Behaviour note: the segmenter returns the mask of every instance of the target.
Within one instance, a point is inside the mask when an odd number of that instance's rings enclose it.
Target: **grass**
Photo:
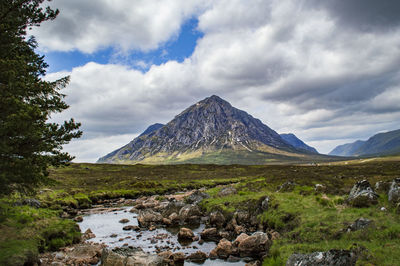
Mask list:
[[[67,220],[59,218],[59,211],[42,208],[37,209],[29,206],[14,206],[15,200],[9,200],[1,199],[0,204],[0,265],[23,265],[27,263],[32,266],[37,260],[37,256],[39,252],[48,251],[54,251],[66,245],[78,242],[80,239],[80,233],[75,223],[71,220]]]
[[[399,158],[386,158],[358,160],[339,163],[326,163],[318,165],[203,165],[192,164],[172,165],[119,165],[97,164],[72,164],[67,167],[50,169],[50,176],[55,182],[49,186],[41,188],[36,197],[41,201],[43,208],[36,209],[26,206],[12,206],[16,198],[0,199],[0,265],[21,265],[20,262],[33,260],[40,251],[54,250],[78,240],[79,236],[73,221],[59,218],[61,211],[67,207],[86,208],[103,199],[124,197],[133,198],[143,195],[158,195],[190,189],[206,187],[211,197],[200,203],[206,211],[219,210],[230,216],[236,209],[254,212],[262,199],[269,195],[270,202],[268,211],[257,213],[257,220],[269,228],[279,231],[281,238],[274,241],[269,254],[263,265],[282,265],[293,252],[306,253],[334,248],[347,249],[352,247],[363,250],[359,265],[397,265],[397,259],[400,255],[400,219],[394,208],[387,201],[387,196],[382,194],[377,205],[367,208],[352,208],[345,205],[346,196],[356,181],[366,179],[373,185],[378,181],[389,181],[399,176],[400,170]],[[347,233],[342,230],[359,217],[367,218],[375,221],[370,229]],[[229,184],[236,188],[238,193],[224,197],[217,196],[222,186]],[[296,183],[293,191],[277,192],[277,187],[288,181]],[[314,184],[322,184],[326,187],[325,194],[314,192]],[[388,211],[379,211],[383,205]]]

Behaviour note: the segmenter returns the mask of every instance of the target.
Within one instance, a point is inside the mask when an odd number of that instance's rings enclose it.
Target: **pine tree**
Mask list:
[[[82,133],[79,129],[80,123],[76,123],[72,118],[61,125],[49,122],[50,115],[64,111],[68,106],[62,99],[66,96],[59,92],[68,84],[69,77],[65,77],[53,82],[43,80],[48,65],[44,62],[44,57],[36,53],[37,43],[34,37],[27,37],[27,30],[32,27],[38,26],[44,21],[55,19],[59,11],[41,7],[44,0],[0,0],[0,7],[0,195],[5,195],[16,191],[24,193],[32,192],[38,186],[49,181],[48,174],[48,167],[65,165],[74,158],[67,153],[62,151],[62,145],[68,143],[71,139],[80,137]]]

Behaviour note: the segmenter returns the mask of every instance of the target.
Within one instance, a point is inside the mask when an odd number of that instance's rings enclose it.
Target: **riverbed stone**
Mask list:
[[[240,241],[238,247],[240,254],[241,257],[251,256],[252,257],[261,257],[266,254],[268,253],[269,249],[272,244],[272,242],[266,233],[261,232],[257,232],[252,235]]]
[[[210,224],[217,227],[217,228],[221,228],[225,224],[226,220],[225,216],[219,211],[215,211],[210,213]]]
[[[234,240],[233,244],[234,246],[238,246],[243,240],[249,237],[246,233],[242,233]]]
[[[130,220],[125,218],[123,219],[122,219],[118,222],[121,223],[128,223],[129,221]]]
[[[367,207],[371,205],[379,203],[378,202],[378,195],[375,193],[370,184],[367,180],[363,180],[356,183],[351,190],[349,195],[347,201],[351,206],[356,207]]]
[[[202,263],[208,258],[207,254],[201,251],[197,251],[187,256],[186,259],[188,261],[190,261],[198,263]]]
[[[194,236],[194,234],[192,230],[188,228],[182,227],[179,232],[178,235],[178,240],[193,240]]]
[[[102,261],[101,266],[135,266],[139,265],[148,266],[161,266],[168,265],[161,256],[155,255],[145,253],[142,249],[138,248],[119,248],[112,250],[104,247],[101,259]]]
[[[180,209],[179,214],[180,219],[184,222],[188,221],[190,217],[191,217],[195,216],[200,217],[202,214],[199,207],[196,205],[192,204],[188,204],[186,205]]]
[[[143,210],[139,211],[138,217],[137,217],[139,225],[143,227],[147,227],[154,224],[158,224],[161,223],[163,218],[161,214],[150,209],[145,209],[147,210]]]
[[[200,203],[203,199],[209,198],[210,196],[209,194],[198,190],[195,191],[185,199],[186,203],[192,204],[196,204]]]
[[[210,228],[207,228],[202,231],[200,235],[201,237],[201,239],[208,241],[219,241],[220,237],[216,228],[214,227]]]
[[[219,258],[226,259],[232,254],[232,243],[228,240],[224,238],[220,240],[216,248],[214,249],[216,254]]]

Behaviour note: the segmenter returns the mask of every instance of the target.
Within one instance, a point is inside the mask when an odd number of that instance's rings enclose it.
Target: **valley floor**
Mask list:
[[[29,204],[14,204],[24,201],[16,195],[0,201],[0,265],[22,265],[27,261],[34,261],[39,252],[56,250],[65,245],[79,242],[80,232],[76,230],[73,219],[80,209],[88,208],[95,204],[106,200],[120,198],[137,198],[141,196],[162,195],[179,191],[205,188],[210,197],[201,201],[199,205],[206,216],[215,211],[221,212],[228,221],[239,211],[247,213],[256,224],[245,226],[247,230],[261,230],[274,233],[274,239],[267,256],[263,258],[263,265],[284,265],[291,254],[338,249],[352,250],[358,254],[357,265],[397,265],[400,254],[400,217],[398,207],[388,202],[387,189],[381,187],[377,192],[379,196],[377,203],[366,207],[358,208],[350,206],[346,201],[350,190],[357,181],[368,180],[372,187],[379,181],[390,182],[400,176],[400,167],[399,158],[372,159],[320,165],[279,165],[255,166],[231,165],[227,166],[209,165],[168,165],[162,166],[132,165],[72,164],[68,167],[51,170],[51,176],[56,182],[51,186],[41,189],[36,198],[40,203],[40,207]],[[358,218],[364,218],[373,222],[367,227],[359,230],[349,229]],[[269,197],[268,208],[261,209],[259,203]]]

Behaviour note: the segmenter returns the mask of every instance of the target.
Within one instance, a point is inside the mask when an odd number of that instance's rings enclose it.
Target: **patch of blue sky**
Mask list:
[[[71,71],[72,68],[82,66],[90,62],[95,62],[101,64],[106,64],[110,63],[127,65],[132,68],[137,69],[143,72],[147,71],[152,65],[160,65],[172,60],[182,62],[192,54],[196,46],[198,39],[203,37],[203,33],[197,30],[198,20],[194,18],[186,21],[182,26],[179,34],[161,45],[157,49],[146,52],[140,51],[134,51],[127,53],[120,52],[114,48],[110,47],[95,52],[91,54],[86,54],[76,50],[69,52],[51,52],[45,53],[45,61],[50,65],[46,73],[50,73],[62,71]]]

